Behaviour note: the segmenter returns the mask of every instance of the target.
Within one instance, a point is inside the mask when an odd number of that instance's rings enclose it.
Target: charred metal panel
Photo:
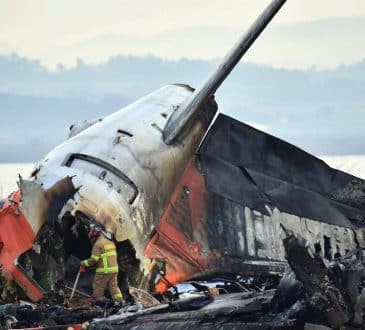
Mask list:
[[[294,146],[277,138],[264,133],[224,115],[220,114],[205,139],[198,152],[202,170],[205,176],[208,190],[256,210],[263,210],[265,204],[270,205],[290,214],[326,222],[334,225],[353,228],[365,219],[365,181],[340,171],[331,168],[322,161]]]
[[[207,191],[204,178],[197,168],[197,162],[195,157],[190,163],[175,191],[165,212],[155,232],[145,250],[146,257],[165,261],[166,268],[162,278],[156,285],[156,291],[161,292],[165,291],[169,286],[194,277],[218,276],[224,274],[255,274],[259,272],[281,272],[286,267],[284,253],[279,248],[279,241],[275,235],[271,233],[272,239],[268,239],[269,233],[264,232],[264,225],[263,216],[259,213],[228,199]],[[278,253],[271,258],[266,251],[274,249]],[[280,224],[276,223],[277,236],[281,230]],[[267,246],[264,242],[272,242],[273,245]],[[156,277],[151,279],[156,282]]]
[[[165,291],[171,285],[182,281],[190,277],[194,274],[203,272],[209,268],[209,253],[207,244],[206,221],[207,217],[206,212],[206,204],[205,199],[208,198],[203,178],[196,168],[194,161],[191,161],[175,191],[165,212],[150,241],[145,250],[145,254],[148,258],[161,259],[166,262],[165,274],[156,286],[156,291],[161,292]]]
[[[208,276],[223,276],[231,274],[240,274],[281,273],[287,265],[282,240],[286,234],[282,227],[307,239],[309,245],[328,261],[360,246],[365,246],[364,231],[359,221],[365,215],[363,181],[344,173],[330,168],[323,162],[291,145],[236,121],[224,115],[220,115],[206,137],[196,156],[191,161],[175,190],[156,230],[145,251],[146,257],[165,261],[166,268],[162,278],[157,282],[156,290],[160,292],[170,286],[184,280]]]
[[[32,227],[34,233],[37,233],[40,228],[44,223],[56,220],[60,212],[67,201],[73,198],[77,190],[73,185],[71,177],[66,177],[56,182],[53,186],[46,190],[39,184],[33,181],[27,180],[23,180],[20,176],[19,185],[22,197],[20,204],[20,209]]]
[[[265,212],[264,204],[270,204],[270,199],[259,188],[255,183],[249,172],[220,159],[214,158],[209,156],[201,155],[199,159],[200,166],[205,176],[207,189],[212,192],[241,204],[245,200],[245,206]]]
[[[280,226],[280,222],[270,218],[255,210],[245,207],[238,203],[229,199],[220,196],[216,194],[209,194],[210,197],[207,201],[207,237],[209,248],[213,256],[210,260],[210,267],[216,274],[242,274],[242,273],[254,275],[263,272],[282,272],[285,267],[285,257],[280,238],[283,232]]]

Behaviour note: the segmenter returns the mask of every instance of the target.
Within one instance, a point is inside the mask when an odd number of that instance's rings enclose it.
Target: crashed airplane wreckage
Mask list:
[[[322,161],[292,145],[244,124],[217,111],[214,94],[227,76],[285,2],[285,0],[274,0],[206,81],[197,90],[182,84],[165,86],[105,118],[86,123],[82,126],[71,125],[69,137],[64,143],[56,147],[37,164],[29,180],[19,179],[19,190],[11,194],[0,210],[0,261],[3,281],[15,283],[21,295],[34,302],[44,301],[57,294],[68,277],[74,279],[78,265],[77,260],[90,256],[91,247],[85,228],[95,224],[114,233],[117,245],[120,274],[127,274],[132,285],[162,298],[169,288],[181,282],[216,279],[233,280],[259,277],[268,278],[282,275],[288,265],[297,263],[287,259],[288,249],[282,241],[289,234],[306,240],[308,247],[323,258],[322,279],[327,277],[324,265],[365,247],[364,227],[365,211],[365,181],[329,167]],[[88,273],[81,278],[80,291],[90,288],[92,274]],[[341,318],[343,324],[352,320],[353,315]]]

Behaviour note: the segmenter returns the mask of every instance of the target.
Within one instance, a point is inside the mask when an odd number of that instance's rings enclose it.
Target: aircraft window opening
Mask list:
[[[39,167],[34,168],[31,174],[30,173],[30,177],[36,177],[39,172],[41,168],[41,166],[37,166]]]
[[[336,245],[336,252],[334,256],[335,259],[342,257],[341,256],[339,245]]]
[[[107,172],[104,170],[103,170],[98,177],[100,180],[104,180],[106,176]]]
[[[162,133],[163,131],[164,130],[160,128],[156,123],[152,123],[151,126],[155,128],[157,130]]]
[[[119,134],[125,135],[129,137],[133,137],[133,134],[124,130],[120,129],[118,129],[117,132]]]
[[[104,161],[94,157],[82,154],[73,154],[67,160],[64,165],[68,167],[77,169],[95,176],[100,180],[106,183],[109,187],[114,189],[122,196],[126,199],[129,204],[133,204],[138,194],[138,189],[134,182],[130,180],[127,176],[118,169],[112,165]]]
[[[320,255],[322,248],[321,249],[321,244],[318,242],[314,244],[314,247],[316,255]]]
[[[324,235],[324,255],[326,259],[331,261],[332,259],[332,253],[331,242],[331,238]]]

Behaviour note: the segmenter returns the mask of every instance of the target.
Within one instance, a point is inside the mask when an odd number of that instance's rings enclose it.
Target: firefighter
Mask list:
[[[93,283],[93,294],[96,300],[103,300],[104,296],[104,292],[107,288],[115,302],[122,302],[122,295],[118,285],[117,276],[118,278],[118,270],[116,246],[112,239],[112,233],[102,231],[98,228],[92,228],[89,233],[90,240],[94,241],[92,251],[91,258],[81,261],[81,267],[90,267],[96,265],[96,271]]]

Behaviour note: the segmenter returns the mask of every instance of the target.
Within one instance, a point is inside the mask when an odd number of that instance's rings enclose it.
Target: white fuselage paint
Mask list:
[[[51,186],[60,179],[70,175],[75,187],[81,187],[74,201],[70,200],[65,206],[60,216],[66,211],[74,212],[80,210],[108,226],[106,218],[110,215],[117,225],[116,230],[116,239],[121,240],[130,239],[137,252],[137,257],[144,262],[143,252],[149,236],[160,218],[187,163],[193,155],[204,133],[203,127],[199,121],[195,123],[188,133],[173,145],[167,146],[162,139],[162,131],[167,120],[174,110],[191,95],[191,90],[184,86],[168,85],[144,97],[82,130],[55,148],[40,162],[36,166],[40,169],[34,178],[36,182],[42,184],[45,189]],[[109,175],[108,180],[103,179],[102,167],[97,174],[94,166],[84,161],[77,160],[77,166],[70,165],[66,166],[71,157],[79,154],[86,155],[102,161],[116,168],[132,181],[137,189],[137,194],[135,199],[131,204],[129,199],[131,187],[127,184],[121,186],[119,182],[113,182],[114,175]],[[116,184],[120,188],[119,192],[115,189]],[[142,261],[142,267],[146,266]]]

